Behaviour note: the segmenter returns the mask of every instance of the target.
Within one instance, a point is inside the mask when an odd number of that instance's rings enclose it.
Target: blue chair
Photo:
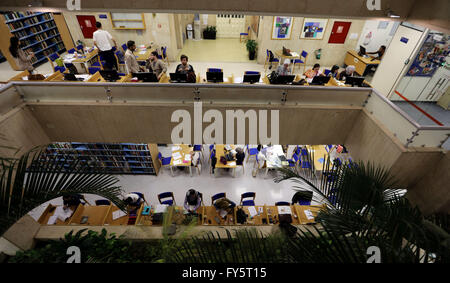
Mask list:
[[[69,50],[68,51],[69,54],[74,54],[76,50],[74,49],[76,48],[73,48]]]
[[[301,167],[305,169],[312,169],[311,163],[308,161],[304,161],[301,163]]]
[[[76,46],[77,51],[81,51],[84,52],[82,51],[84,47],[81,43],[80,45]]]
[[[289,163],[289,167],[293,167],[297,168],[300,159],[298,154],[295,151],[293,155],[292,154],[292,159],[287,160]]]
[[[276,206],[290,206],[290,203],[289,202],[281,201],[280,202],[276,202],[275,205]]]
[[[202,160],[204,158],[203,151],[203,146],[201,145],[194,145],[193,147],[193,151],[195,152],[199,152],[201,156]]]
[[[163,158],[161,153],[158,153],[158,158],[160,161],[161,168],[162,167],[167,167],[171,168],[171,163],[172,157]]]
[[[176,205],[173,193],[171,192],[163,192],[165,193],[158,194],[158,199],[160,203],[161,204],[165,204],[170,206],[175,205]],[[171,198],[167,200],[161,200],[166,198]]]
[[[257,156],[258,154],[259,153],[257,148],[250,148],[248,144],[246,147],[247,147],[247,153],[248,155],[247,160],[247,164],[248,162],[248,161],[251,155],[252,156]]]
[[[311,203],[313,196],[313,192],[309,191],[303,191],[303,194],[307,194],[307,196],[302,196],[297,200],[297,204],[302,205],[311,205]]]
[[[301,151],[301,147],[297,145],[297,146],[294,152],[298,155],[300,155]]]
[[[243,74],[246,75],[260,75],[261,73],[257,71],[247,71]]]
[[[215,205],[216,200],[223,198],[227,197],[226,196],[226,193],[220,193],[213,195],[211,198],[212,202],[211,203],[214,207]]]
[[[223,72],[223,69],[217,68],[209,68],[208,67],[207,72]]]
[[[294,61],[294,65],[293,70],[295,70],[295,67],[297,64],[305,66],[304,67],[303,73],[305,72],[306,66],[306,62],[308,55],[308,53],[307,52],[303,50],[300,56],[300,59],[295,59]],[[302,59],[303,58],[305,59]]]
[[[124,54],[128,48],[127,45],[128,44],[124,44],[120,47],[122,47]]]
[[[168,67],[169,65],[169,63],[167,53],[167,47],[164,47],[162,51],[162,58],[166,63]]]
[[[330,152],[333,146],[334,145],[326,145],[325,148],[328,153]]]
[[[88,71],[90,75],[92,75],[96,73],[101,70],[100,68],[96,67],[88,67]]]
[[[115,55],[118,67],[119,67],[119,70],[121,66],[124,70],[125,68],[125,63],[123,54],[119,51],[117,51],[119,50],[115,51]]]
[[[304,156],[308,156],[308,152],[307,149],[302,149],[301,151],[301,155]]]
[[[111,202],[109,200],[103,199],[99,199],[101,200],[96,200],[95,202],[96,206],[107,206],[111,205]]]
[[[245,206],[255,206],[255,202],[254,201],[257,193],[253,192],[242,193],[241,198],[240,205]],[[253,198],[249,200],[243,200],[246,198]]]
[[[266,58],[264,66],[265,71],[266,69],[266,65],[267,65],[274,62],[279,63],[279,59],[278,58],[274,58],[272,62],[268,62],[270,61],[270,52],[269,54],[270,50],[268,49],[266,49]]]
[[[250,30],[250,26],[248,26],[247,31],[247,33],[240,33],[240,42],[242,42],[242,37],[247,37],[248,38]]]
[[[105,61],[103,56],[99,54],[99,61],[94,62],[91,66],[94,67],[100,68],[102,71],[104,66],[104,61]]]
[[[324,70],[324,75],[327,76],[331,73],[331,70],[327,69]]]
[[[60,71],[60,73],[64,73],[66,70],[66,68],[64,67],[58,66],[57,65],[54,69],[55,72]]]

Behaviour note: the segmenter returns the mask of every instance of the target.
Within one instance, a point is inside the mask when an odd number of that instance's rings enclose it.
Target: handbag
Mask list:
[[[236,219],[237,223],[244,224],[246,221],[248,216],[244,211],[242,208],[238,208],[240,209],[237,209],[236,214]]]

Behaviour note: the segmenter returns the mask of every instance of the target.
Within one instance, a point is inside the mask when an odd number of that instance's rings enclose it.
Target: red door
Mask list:
[[[347,35],[351,25],[351,22],[349,22],[335,21],[332,30],[328,43],[341,44],[345,42]]]
[[[77,19],[78,21],[83,34],[84,38],[92,39],[93,38],[93,34],[97,29],[95,25],[96,24],[96,20],[95,16],[85,16],[77,15]]]

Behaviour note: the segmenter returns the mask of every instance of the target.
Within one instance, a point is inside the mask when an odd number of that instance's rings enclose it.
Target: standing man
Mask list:
[[[165,64],[160,60],[157,59],[158,53],[155,51],[153,51],[150,56],[150,58],[147,62],[146,64],[146,68],[151,72],[155,73],[158,79],[159,80],[160,80],[163,74],[167,72],[167,68]]]
[[[93,34],[94,45],[99,49],[99,55],[102,56],[105,61],[105,69],[112,70],[114,66],[116,70],[118,70],[118,66],[116,58],[113,49],[112,51],[113,46],[111,44],[111,40],[114,44],[117,49],[117,44],[115,40],[110,33],[102,29],[102,25],[100,22],[96,22],[97,30]]]
[[[125,63],[127,74],[131,74],[136,73],[143,71],[144,71],[144,68],[139,65],[133,52],[137,49],[136,48],[135,42],[131,40],[127,42],[127,49],[124,56],[125,60]]]

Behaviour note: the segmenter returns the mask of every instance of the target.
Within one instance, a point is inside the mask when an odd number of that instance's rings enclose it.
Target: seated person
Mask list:
[[[306,76],[306,81],[309,83],[311,83],[314,77],[317,76],[324,76],[320,71],[320,64],[318,64],[316,63],[313,67],[312,69],[308,70],[304,73],[304,76]]]
[[[143,67],[139,65],[133,52],[137,49],[136,48],[135,42],[131,40],[127,42],[127,46],[128,48],[125,53],[124,58],[125,56],[125,63],[127,74],[142,72],[145,71]]]
[[[334,65],[331,70],[331,72],[327,75],[330,76],[333,78],[337,78],[339,74],[339,66],[335,65]]]
[[[278,66],[278,67],[276,71],[277,75],[282,76],[287,75],[291,75],[291,71],[289,67],[290,63],[291,63],[289,59],[285,59],[285,60],[282,66]]]
[[[214,203],[214,205],[221,217],[225,218],[227,214],[232,214],[233,212],[233,210],[236,205],[235,203],[230,200],[226,198],[221,198]]]
[[[155,73],[159,81],[161,79],[162,75],[166,73],[167,72],[167,68],[165,64],[162,60],[158,60],[158,53],[155,51],[153,51],[150,56],[149,60],[147,60],[146,65],[146,70],[147,68],[149,72],[151,72]]]
[[[242,148],[241,147],[237,147],[239,148],[236,148],[236,152],[235,156],[236,160],[236,165],[243,165],[243,162],[245,158],[245,154]]]
[[[345,70],[340,73],[338,77],[338,80],[343,81],[347,80],[346,79],[346,77],[352,77],[355,71],[355,66],[351,65],[348,65]]]
[[[308,202],[312,201],[313,193],[314,192],[308,191],[297,191],[294,195],[292,199],[292,205],[297,204],[299,204],[299,201],[303,201]]]
[[[184,209],[190,213],[196,213],[197,209],[200,207],[202,200],[198,192],[192,189],[190,189],[186,194],[186,196],[184,202]]]
[[[372,56],[368,55],[371,57],[375,59],[381,60],[386,50],[386,46],[382,45],[379,49],[378,51],[374,52],[366,52],[366,54],[377,54],[377,56]]]
[[[63,207],[65,211],[68,208],[76,209],[76,208],[79,204],[83,204],[83,205],[85,204],[80,201],[83,200],[84,202],[89,204],[82,194],[75,194],[67,193],[63,195]]]
[[[145,202],[144,194],[140,193],[133,192],[128,194],[124,197],[124,201],[127,206],[128,215],[129,214],[137,211],[143,202]]]
[[[197,167],[199,165],[200,161],[200,152],[198,151],[192,151],[190,152],[191,158],[191,166]]]
[[[180,56],[181,64],[177,65],[176,70],[175,68],[175,73],[186,74],[191,73],[189,72],[194,72],[194,67],[193,69],[192,65],[188,64],[188,58],[186,55],[182,55]]]

